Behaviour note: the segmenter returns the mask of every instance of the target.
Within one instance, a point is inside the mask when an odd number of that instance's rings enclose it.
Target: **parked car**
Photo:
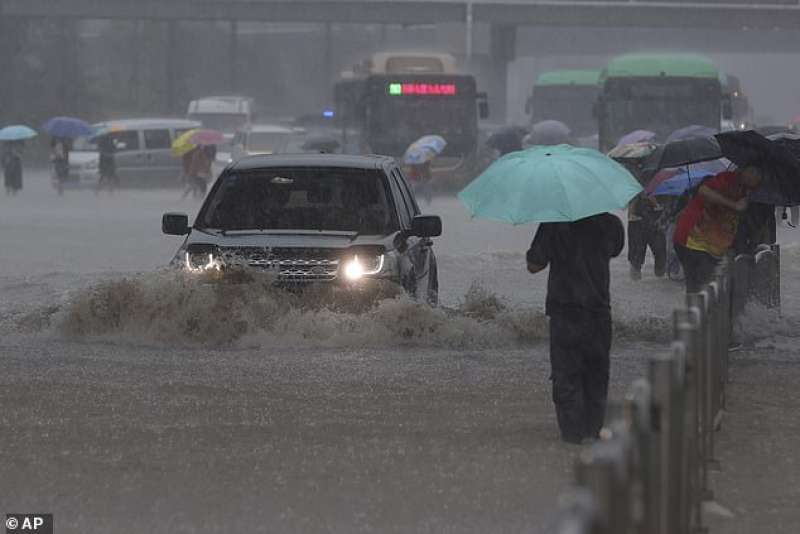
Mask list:
[[[437,216],[421,214],[413,193],[395,160],[388,157],[315,154],[246,157],[230,165],[215,182],[191,227],[184,213],[166,213],[162,219],[162,230],[167,235],[187,235],[171,264],[194,274],[212,270],[224,273],[229,269],[244,267],[275,273],[277,284],[299,285],[313,283],[364,285],[375,279],[394,281],[415,297],[433,304],[438,303],[438,271],[431,238],[441,235],[441,219]]]
[[[176,137],[191,129],[201,127],[199,122],[180,119],[124,119],[95,124],[94,127],[99,131],[107,128],[115,131],[111,135],[116,148],[115,157],[116,168],[121,187],[175,187],[181,185],[179,180],[182,174],[182,162],[171,153],[172,143]],[[91,139],[81,138],[76,141],[70,156],[70,185],[93,186],[97,184],[99,155],[96,144]]]
[[[251,126],[236,133],[232,141],[231,160],[235,161],[249,155],[299,153],[303,152],[302,146],[304,141],[305,131],[300,128],[294,128],[276,124],[260,124]]]

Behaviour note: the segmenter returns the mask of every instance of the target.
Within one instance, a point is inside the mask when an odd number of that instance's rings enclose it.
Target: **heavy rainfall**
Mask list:
[[[800,229],[800,4],[792,0],[700,2],[482,0],[466,1],[302,0],[0,0],[0,147],[5,191],[0,192],[0,511],[8,532],[109,533],[160,532],[498,532],[651,534],[800,532]]]

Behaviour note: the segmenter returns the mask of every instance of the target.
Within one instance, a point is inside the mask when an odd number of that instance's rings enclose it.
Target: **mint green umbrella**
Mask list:
[[[571,222],[594,215],[623,208],[642,188],[635,178],[622,166],[596,150],[563,145],[551,146],[539,146],[506,155],[495,162],[457,195],[474,217],[510,223],[514,225],[537,222]]]

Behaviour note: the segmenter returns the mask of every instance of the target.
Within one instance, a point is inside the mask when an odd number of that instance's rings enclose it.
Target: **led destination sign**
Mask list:
[[[419,95],[422,96],[455,96],[457,92],[456,84],[452,83],[389,83],[388,87],[390,95],[397,96]]]

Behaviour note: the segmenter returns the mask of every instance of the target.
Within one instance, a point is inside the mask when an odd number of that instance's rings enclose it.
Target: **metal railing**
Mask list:
[[[648,377],[635,380],[626,393],[621,416],[613,420],[603,431],[603,438],[580,456],[576,466],[576,489],[566,496],[554,530],[558,534],[684,534],[704,532],[702,502],[714,499],[708,473],[720,469],[715,453],[715,432],[719,429],[726,402],[730,346],[735,314],[743,312],[746,302],[752,299],[767,307],[780,306],[780,251],[777,245],[762,245],[753,256],[739,256],[722,262],[711,281],[698,293],[686,295],[686,304],[673,313],[673,341],[669,351],[648,360]]]

